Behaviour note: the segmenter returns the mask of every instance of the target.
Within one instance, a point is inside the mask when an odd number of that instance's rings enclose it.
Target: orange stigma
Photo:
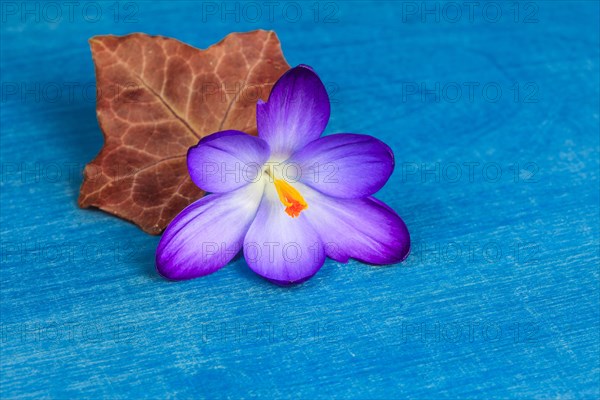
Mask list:
[[[285,211],[290,217],[294,218],[299,216],[301,212],[307,208],[308,206],[306,202],[300,193],[293,187],[284,180],[276,179],[275,178],[274,182],[279,198],[282,204],[286,207]]]

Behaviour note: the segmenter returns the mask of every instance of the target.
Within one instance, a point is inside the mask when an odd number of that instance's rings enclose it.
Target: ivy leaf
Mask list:
[[[274,83],[289,67],[282,54],[279,40],[274,32],[260,30],[244,33],[232,33],[216,44],[204,50],[197,49],[174,39],[137,33],[124,36],[97,36],[90,39],[97,80],[97,117],[106,142],[99,154],[86,167],[78,201],[81,208],[93,206],[133,222],[149,234],[159,234],[181,210],[204,194],[189,178],[186,163],[187,150],[205,136],[221,130],[234,129],[256,134],[255,106],[259,98],[266,100]]]

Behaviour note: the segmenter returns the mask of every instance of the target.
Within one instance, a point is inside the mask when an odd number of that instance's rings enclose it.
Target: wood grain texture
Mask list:
[[[459,21],[448,22],[449,14],[423,16],[406,2],[349,2],[319,3],[297,2],[303,13],[298,21],[282,2],[270,19],[265,5],[258,20],[240,5],[240,15],[222,14],[224,3],[180,2],[135,2],[133,12],[121,3],[116,21],[114,3],[98,3],[104,12],[96,23],[82,18],[82,5],[71,20],[51,22],[3,9],[1,44],[2,98],[1,111],[1,368],[1,398],[386,398],[599,398],[599,117],[599,11],[597,2],[534,2],[535,8],[511,8],[514,3],[501,2],[502,18],[491,23],[478,8],[471,21],[465,8]],[[233,31],[261,29],[275,29],[290,63],[312,65],[326,84],[332,99],[332,117],[326,132],[369,133],[391,145],[398,163],[388,185],[377,194],[405,219],[413,240],[413,252],[402,265],[378,268],[354,262],[344,265],[329,261],[314,278],[300,286],[282,290],[252,274],[241,257],[210,277],[179,283],[166,282],[156,274],[153,262],[158,238],[103,212],[78,209],[77,198],[83,167],[103,146],[95,114],[94,70],[87,42],[93,35],[139,32],[169,36],[203,49]]]

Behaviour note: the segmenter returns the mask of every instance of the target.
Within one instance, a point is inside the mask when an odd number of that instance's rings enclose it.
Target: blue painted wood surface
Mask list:
[[[410,2],[269,2],[82,2],[78,3],[2,2],[1,57],[2,90],[1,117],[1,242],[1,397],[6,398],[269,397],[336,398],[595,398],[599,397],[599,8],[597,2],[481,2],[472,9],[462,3]],[[140,31],[174,37],[203,49],[231,32],[275,28],[289,64],[311,64],[328,85],[333,105],[327,132],[365,132],[386,141],[396,153],[397,167],[387,186],[378,194],[405,219],[413,237],[413,252],[404,264],[381,268],[351,262],[345,266],[329,260],[313,280],[286,290],[258,278],[238,259],[210,277],[179,283],[166,282],[155,273],[153,259],[158,240],[126,222],[98,211],[80,210],[76,203],[83,166],[97,154],[103,142],[95,117],[94,72],[87,40],[92,35]]]

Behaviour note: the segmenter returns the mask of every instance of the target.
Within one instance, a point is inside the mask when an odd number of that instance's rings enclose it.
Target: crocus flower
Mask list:
[[[330,102],[324,86],[312,68],[301,65],[286,72],[273,87],[267,102],[259,100],[257,104],[258,137],[231,130],[218,132],[204,138],[188,151],[187,162],[191,179],[202,189],[211,193],[185,208],[168,226],[158,246],[156,260],[158,272],[167,279],[182,280],[203,276],[214,272],[226,265],[242,248],[247,263],[251,269],[266,279],[279,284],[299,283],[313,276],[323,266],[326,256],[344,264],[351,258],[377,265],[396,263],[405,259],[410,249],[409,233],[402,219],[387,205],[371,196],[385,184],[394,169],[394,155],[387,145],[371,136],[348,133],[337,134],[321,137],[330,116]]]

